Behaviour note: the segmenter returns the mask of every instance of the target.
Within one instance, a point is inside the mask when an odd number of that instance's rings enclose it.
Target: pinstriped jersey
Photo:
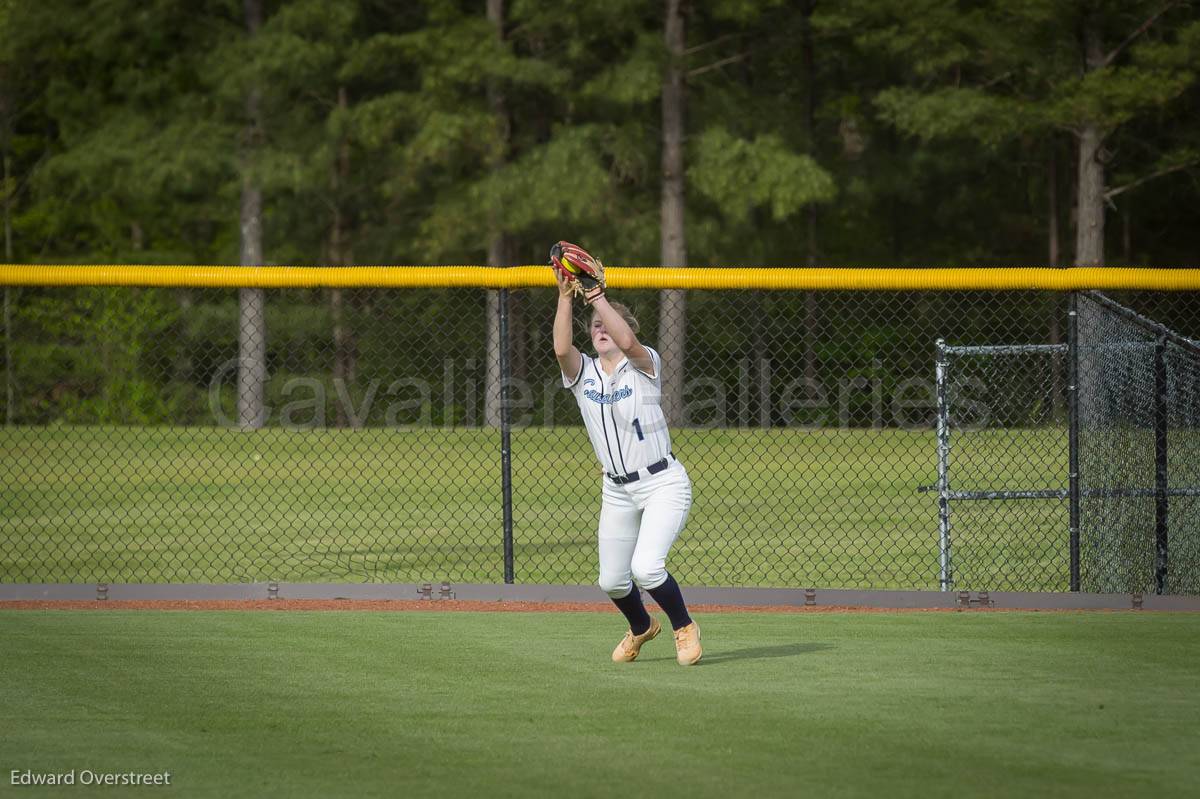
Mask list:
[[[624,357],[610,376],[605,373],[599,359],[582,353],[582,366],[578,375],[573,381],[563,374],[563,386],[571,390],[579,405],[585,426],[598,459],[606,472],[619,475],[637,471],[666,457],[671,450],[670,437],[661,407],[661,358],[655,350],[647,347],[654,366],[654,378],[640,371]]]

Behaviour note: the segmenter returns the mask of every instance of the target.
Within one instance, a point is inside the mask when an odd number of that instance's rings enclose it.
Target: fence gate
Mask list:
[[[937,341],[937,481],[940,561],[939,582],[942,590],[1014,589],[1018,585],[1072,591],[1193,594],[1200,589],[1200,345],[1097,292],[1080,292],[1071,297],[1067,344],[956,346]]]
[[[1066,386],[1068,344],[997,346],[953,346],[937,340],[937,483],[940,549],[939,583],[942,590],[1026,590],[1033,585],[1045,590],[1066,590],[1070,584],[1068,479],[1069,437]]]

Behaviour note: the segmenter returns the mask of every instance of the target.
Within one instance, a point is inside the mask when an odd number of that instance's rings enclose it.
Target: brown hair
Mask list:
[[[638,321],[631,310],[625,304],[618,302],[610,301],[609,304],[621,317],[629,326],[636,335],[640,328]],[[590,332],[590,326],[592,321],[596,318],[597,314],[595,310],[593,310],[588,322],[588,330],[585,332]]]

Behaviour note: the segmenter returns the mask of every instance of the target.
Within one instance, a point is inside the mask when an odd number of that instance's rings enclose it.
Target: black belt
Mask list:
[[[610,473],[606,473],[607,477],[615,484],[622,485],[640,480],[641,476],[640,471],[635,471],[630,473],[622,475],[615,475]],[[651,475],[664,471],[669,466],[669,461],[674,459],[672,453],[668,456],[655,463],[651,464],[645,468],[646,472]]]

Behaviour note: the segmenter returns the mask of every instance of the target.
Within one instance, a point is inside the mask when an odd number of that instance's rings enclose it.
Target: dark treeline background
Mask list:
[[[993,0],[697,1],[355,0],[6,0],[0,3],[0,119],[5,259],[18,263],[491,264],[541,263],[550,242],[570,237],[614,265],[1195,265],[1199,224],[1200,7],[1170,0]],[[353,386],[377,307],[369,294],[335,291],[287,292],[259,292],[5,289],[6,420],[159,421],[196,405],[208,378],[199,367],[232,353],[266,365],[269,375],[245,378],[259,395],[286,370],[288,343],[304,340],[326,373]],[[454,332],[487,345],[477,364],[482,385],[495,379],[495,299],[432,291],[412,301],[411,325],[437,333],[447,318],[467,319]],[[665,291],[641,304],[660,349],[675,363],[712,360],[701,323],[687,336],[685,295]],[[838,329],[817,323],[846,314],[809,296],[787,314],[800,326],[797,368],[811,375]],[[533,292],[514,295],[515,368],[540,356]],[[1061,309],[1048,300],[1020,334],[1032,341],[1056,338]],[[668,404],[682,397],[681,372],[666,375]],[[911,338],[892,318],[872,334]],[[497,410],[486,390],[481,419],[493,421]],[[257,416],[253,403],[239,411],[244,425]]]

